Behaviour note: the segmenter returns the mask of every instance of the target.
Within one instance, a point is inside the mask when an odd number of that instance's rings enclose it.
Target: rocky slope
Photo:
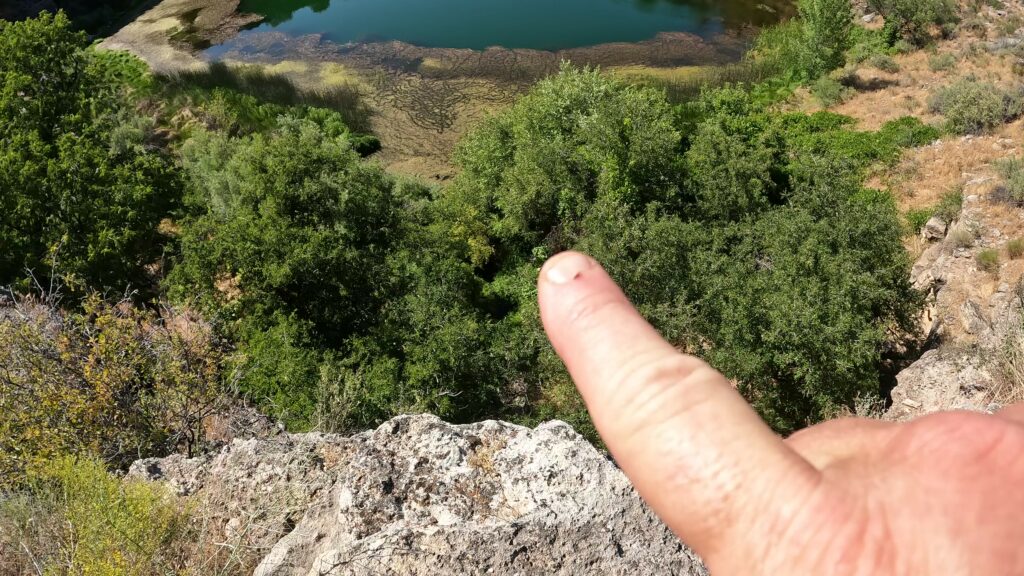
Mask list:
[[[189,460],[181,456],[137,461],[130,473],[132,477],[164,481],[203,510],[211,539],[260,556],[256,576],[378,574],[436,575],[441,574],[591,574],[706,575],[701,562],[650,512],[615,465],[563,422],[550,422],[531,429],[495,421],[456,427],[426,415],[397,417],[374,430],[350,437],[318,434],[282,434],[263,440],[235,440],[217,453]]]
[[[961,175],[963,202],[959,216],[949,223],[933,218],[922,232],[923,251],[912,269],[911,281],[929,297],[922,327],[932,346],[912,365],[898,374],[887,419],[906,420],[935,411],[957,409],[988,411],[1019,400],[1021,380],[1014,373],[1020,369],[1024,340],[1022,314],[1024,262],[1010,255],[1006,247],[1012,239],[1020,237],[1024,224],[1024,211],[1002,200],[1003,186],[999,178],[992,174],[992,159],[983,158],[972,170]],[[977,146],[976,141],[1000,151],[995,159],[1017,155],[1016,140],[990,136],[935,143],[931,148],[960,148]],[[1000,255],[995,268],[985,269],[977,257],[984,250]],[[1019,123],[1006,130],[1021,131]]]

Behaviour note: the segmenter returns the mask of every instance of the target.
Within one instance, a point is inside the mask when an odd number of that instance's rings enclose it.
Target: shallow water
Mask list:
[[[239,11],[260,14],[265,18],[254,30],[283,32],[290,35],[321,34],[328,40],[339,43],[354,43],[395,40],[421,46],[480,49],[496,46],[545,50],[557,50],[616,42],[636,42],[650,39],[662,32],[688,32],[707,38],[729,31],[774,23],[792,11],[792,0],[549,0],[241,0]]]

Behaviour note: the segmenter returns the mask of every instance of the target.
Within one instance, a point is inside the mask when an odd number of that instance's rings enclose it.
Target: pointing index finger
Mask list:
[[[700,553],[710,553],[738,530],[747,536],[757,524],[776,527],[799,509],[818,485],[819,472],[789,448],[762,421],[724,377],[697,358],[679,353],[640,316],[606,272],[590,257],[570,251],[552,258],[543,268],[538,285],[542,320],[550,339],[576,383],[604,441],[640,493],[669,526]]]

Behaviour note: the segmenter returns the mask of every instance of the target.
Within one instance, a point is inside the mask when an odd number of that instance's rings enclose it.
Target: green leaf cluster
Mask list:
[[[902,39],[919,46],[926,44],[933,38],[933,32],[937,29],[943,33],[948,32],[948,27],[956,23],[959,17],[957,3],[953,0],[868,0],[869,7],[886,17],[885,29],[891,43]]]
[[[932,141],[937,132],[914,119],[900,119],[875,132],[854,132],[849,118],[833,114],[777,114],[764,109],[748,92],[731,88],[710,91],[693,103],[673,108],[659,91],[617,83],[596,71],[566,68],[471,134],[456,153],[461,172],[450,186],[433,190],[394,179],[359,159],[344,138],[334,138],[308,119],[284,118],[272,132],[235,138],[198,133],[183,149],[192,216],[184,222],[179,263],[171,275],[171,293],[180,300],[198,294],[239,346],[235,358],[241,390],[293,425],[343,430],[369,425],[402,411],[427,410],[457,421],[499,416],[529,421],[546,416],[586,422],[582,405],[540,330],[534,278],[544,259],[564,249],[583,249],[600,259],[640,309],[678,347],[702,354],[732,378],[775,426],[785,431],[828,416],[862,396],[878,393],[881,356],[888,333],[910,331],[918,299],[907,283],[907,257],[901,245],[902,224],[889,194],[860,187],[869,166],[895,160],[902,148]]]
[[[126,103],[133,91],[145,89],[146,79],[137,59],[89,50],[84,34],[73,32],[64,14],[42,14],[39,18],[13,23],[0,22],[0,285],[14,282],[31,270],[41,283],[58,273],[96,287],[122,289],[146,284],[145,266],[158,258],[157,225],[175,201],[177,185],[170,163],[151,143],[152,123],[139,116]]]

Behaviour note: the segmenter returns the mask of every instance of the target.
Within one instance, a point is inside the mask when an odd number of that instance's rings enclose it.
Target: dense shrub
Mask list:
[[[93,295],[84,302],[81,312],[64,313],[51,305],[25,300],[0,308],[0,426],[0,485],[19,482],[25,472],[65,454],[92,455],[115,467],[122,467],[139,457],[165,454],[179,448],[189,454],[202,446],[202,420],[218,408],[219,357],[208,327],[167,310],[162,320],[125,302],[110,305]]]
[[[811,60],[808,64],[809,71],[814,77],[843,66],[845,59],[845,52],[850,48],[852,21],[852,10],[850,0],[798,0],[798,10],[805,29],[805,41],[810,49]]]
[[[1016,157],[999,160],[995,165],[1002,181],[994,193],[998,199],[1015,204],[1020,204],[1024,203],[1024,159]]]
[[[847,62],[851,64],[860,64],[877,55],[889,55],[892,49],[883,31],[879,30],[870,30],[864,27],[858,26],[854,26],[851,30],[851,46],[847,53],[846,58]]]
[[[933,215],[933,210],[928,208],[921,209],[912,209],[906,212],[905,216],[908,226],[908,232],[911,234],[916,234],[921,231]]]
[[[762,30],[751,52],[752,58],[781,75],[793,79],[814,79],[844,64],[846,51],[851,47],[852,13],[850,0],[801,0],[797,3],[800,18]]]
[[[1018,93],[1005,90],[991,84],[970,79],[963,79],[953,84],[936,90],[929,99],[929,109],[946,117],[949,130],[959,134],[977,134],[986,132],[1019,116],[1024,110],[1024,103]]]
[[[170,278],[171,294],[182,300],[199,298],[205,310],[219,312],[228,334],[241,342],[237,357],[241,391],[265,405],[274,405],[274,414],[292,423],[302,422],[312,413],[321,349],[365,330],[378,316],[387,277],[386,259],[398,227],[400,206],[395,195],[396,183],[379,169],[360,162],[348,139],[306,119],[282,118],[274,131],[236,138],[210,133],[197,134],[182,149],[192,216],[185,220],[180,245],[181,259]]]
[[[758,35],[748,57],[770,69],[784,75],[800,76],[806,74],[807,64],[812,58],[807,41],[805,28],[800,20],[794,19],[778,25],[765,28]]]
[[[956,67],[957,59],[955,55],[951,53],[943,53],[930,56],[928,62],[930,70],[937,72],[942,71],[947,71]]]
[[[903,228],[889,196],[859,189],[860,170],[881,158],[877,149],[881,135],[849,132],[848,119],[829,114],[776,116],[757,108],[741,90],[717,91],[679,112],[683,132],[675,131],[653,95],[615,84],[591,72],[567,71],[541,84],[529,97],[470,137],[460,156],[463,172],[442,200],[463,206],[461,213],[478,214],[476,227],[463,222],[459,228],[480,231],[461,250],[482,254],[481,269],[499,271],[491,284],[520,286],[508,293],[510,310],[532,309],[532,275],[544,256],[566,248],[584,249],[602,261],[641,310],[677,345],[704,353],[715,365],[740,382],[743,391],[779,429],[787,429],[831,413],[860,394],[877,393],[877,365],[886,327],[909,329],[916,297],[906,283],[907,258],[899,242]],[[561,406],[579,406],[565,399],[565,376],[554,362],[540,361],[552,371],[540,374],[539,411],[554,397]],[[635,174],[660,183],[660,190],[645,190],[622,175]],[[890,127],[887,137],[894,141],[917,129],[906,122]],[[680,143],[687,148],[682,167],[671,161]],[[642,126],[648,138],[639,141],[631,135]],[[865,299],[862,286],[874,285],[874,295]],[[642,153],[658,163],[630,160]],[[848,156],[843,145],[863,151]]]
[[[923,45],[932,38],[933,29],[938,28],[942,30],[957,21],[957,3],[953,0],[869,0],[868,5],[874,10],[882,14],[886,20],[886,29],[893,41],[901,38],[917,45]]]
[[[137,116],[129,104],[130,91],[144,83],[144,65],[133,58],[88,50],[85,35],[71,31],[69,20],[61,13],[15,23],[0,22],[0,285],[18,281],[29,269],[44,284],[56,265],[63,274],[100,288],[147,285],[144,268],[161,254],[156,226],[176,198],[176,179],[166,159],[149,145],[152,124]]]
[[[742,385],[744,392],[780,430],[824,417],[877,389],[880,354],[887,330],[908,330],[916,298],[907,284],[900,220],[888,195],[860,190],[861,174],[873,163],[891,161],[902,147],[932,140],[935,130],[904,118],[876,133],[851,131],[849,118],[828,114],[770,114],[751,93],[730,88],[709,92],[697,101],[673,110],[659,91],[619,84],[598,73],[567,68],[470,134],[456,154],[462,171],[449,187],[435,192],[402,183],[359,161],[344,138],[329,137],[315,122],[286,118],[272,131],[233,138],[200,133],[183,148],[192,216],[183,221],[179,260],[169,283],[175,299],[198,299],[238,346],[232,360],[241,390],[293,426],[340,430],[371,425],[398,412],[427,410],[453,420],[562,418],[584,426],[585,410],[541,330],[535,299],[535,272],[545,258],[568,247],[586,250],[602,261],[642,311],[676,344],[703,353]]]
[[[947,223],[951,223],[958,219],[962,211],[963,199],[963,191],[962,187],[956,187],[943,194],[934,209],[933,214]]]
[[[899,72],[899,65],[891,56],[884,54],[878,54],[868,58],[868,64],[873,67],[884,72],[891,73],[895,73]]]
[[[820,102],[826,108],[840,104],[849,99],[854,92],[851,88],[845,86],[835,79],[828,76],[823,76],[810,85],[811,92]]]

